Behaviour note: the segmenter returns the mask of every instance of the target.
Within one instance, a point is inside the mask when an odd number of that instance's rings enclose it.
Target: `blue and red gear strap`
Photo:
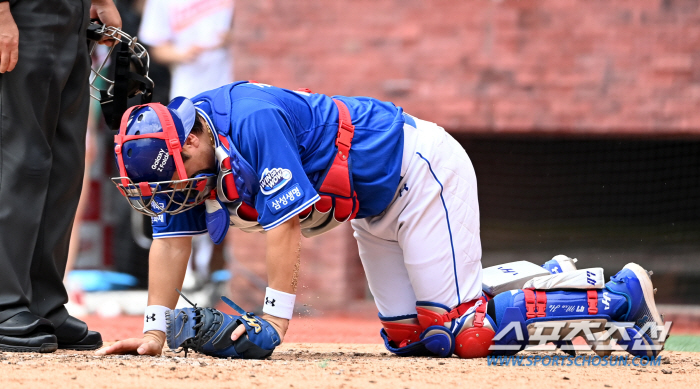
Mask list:
[[[526,318],[531,319],[537,317],[546,317],[546,305],[547,301],[546,296],[546,292],[540,290],[528,289],[523,289],[525,299],[526,307]]]
[[[530,289],[523,289],[526,306],[526,319],[531,319],[537,317],[546,317],[546,312],[547,302],[546,291]],[[596,289],[587,290],[588,314],[591,315],[596,315],[598,312],[598,293]]]
[[[478,304],[475,309],[474,326],[479,327],[483,326],[483,324],[487,308],[487,303],[488,299],[486,295],[460,304],[448,312],[441,314],[430,309],[417,305],[418,319],[423,329],[427,329],[429,326],[436,325],[442,325],[463,316],[473,307]]]
[[[335,144],[338,149],[331,166],[319,190],[321,192],[335,195],[341,197],[335,197],[335,206],[334,215],[337,220],[350,220],[354,218],[359,210],[359,204],[356,193],[352,189],[348,160],[354,134],[354,128],[350,113],[346,105],[341,100],[333,99],[338,109],[339,123]],[[321,200],[319,200],[315,206],[321,212],[327,212],[333,207],[333,198],[321,195]]]
[[[222,189],[225,193],[228,200],[232,201],[238,199],[239,195],[236,187],[233,174],[228,174],[230,175],[225,176],[223,180],[225,185]],[[217,135],[220,141],[227,151],[230,150],[230,145],[226,137],[222,135]],[[231,170],[230,156],[220,162],[224,169]]]
[[[227,174],[223,179],[224,188],[222,188],[226,195],[228,201],[234,201],[240,198],[235,182],[235,179],[229,156],[220,162],[224,169],[230,170],[232,174]],[[238,209],[238,216],[249,221],[255,221],[258,217],[258,213],[254,207],[242,201],[240,206]],[[227,151],[230,150],[230,145],[228,139],[222,135],[217,135],[220,141]]]

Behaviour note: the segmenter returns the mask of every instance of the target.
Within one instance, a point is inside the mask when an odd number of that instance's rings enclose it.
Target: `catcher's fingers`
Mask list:
[[[150,339],[140,338],[132,338],[117,342],[110,346],[96,351],[96,355],[124,354],[125,353],[137,353],[141,355],[161,355],[162,351],[162,346],[155,341]]]
[[[267,321],[277,331],[281,341],[285,334],[288,327],[289,320],[265,314],[262,318]],[[244,326],[238,326],[231,335],[231,339],[234,341],[238,339],[242,335],[246,333],[246,330]]]
[[[234,341],[238,339],[241,336],[246,333],[246,329],[243,325],[239,325],[232,333],[231,336],[231,340]]]

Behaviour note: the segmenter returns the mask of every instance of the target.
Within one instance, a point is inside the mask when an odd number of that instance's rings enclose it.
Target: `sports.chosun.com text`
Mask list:
[[[588,366],[605,366],[609,367],[624,366],[661,366],[661,357],[644,357],[628,355],[607,356],[589,355],[580,355],[576,356],[562,355],[513,355],[511,356],[487,356],[487,362],[488,366],[566,366],[575,366],[579,367]]]

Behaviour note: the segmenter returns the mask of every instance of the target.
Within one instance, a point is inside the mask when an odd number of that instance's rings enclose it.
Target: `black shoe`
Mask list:
[[[58,347],[56,336],[52,334],[54,329],[50,321],[46,319],[39,317],[29,312],[25,311],[13,316],[0,323],[0,350],[14,352],[37,352],[46,353],[55,351]]]
[[[69,315],[65,322],[55,329],[55,334],[58,341],[58,349],[85,350],[95,350],[103,346],[101,335],[99,332],[88,330],[87,324],[82,321]]]

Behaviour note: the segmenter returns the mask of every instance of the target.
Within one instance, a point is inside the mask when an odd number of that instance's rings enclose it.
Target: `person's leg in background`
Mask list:
[[[90,134],[95,128],[95,123],[97,112],[91,106],[90,111],[86,136],[86,142],[85,165],[83,177],[82,188],[80,193],[80,197],[71,233],[68,256],[66,267],[64,274],[64,284],[67,279],[69,273],[74,269],[77,258],[80,252],[80,228],[86,209],[89,205],[90,187],[91,183],[90,178],[90,170],[88,167],[95,161],[96,145],[95,136]],[[94,204],[91,206],[100,206]]]
[[[89,93],[87,81],[90,71],[90,61],[87,50],[85,31],[89,18],[90,2],[84,1],[77,4],[66,3],[63,7],[75,7],[69,24],[71,33],[61,45],[59,65],[66,73],[63,78],[66,82],[60,96],[60,102],[55,135],[50,143],[53,157],[43,219],[37,240],[33,261],[42,265],[32,269],[32,281],[33,297],[31,307],[32,312],[48,319],[55,325],[59,348],[94,349],[101,347],[102,343],[100,334],[88,330],[87,325],[81,321],[69,316],[64,306],[68,300],[63,280],[67,260],[71,231],[81,191],[84,171],[85,151],[85,137],[87,125],[89,102]]]
[[[67,81],[86,85],[87,74],[82,68],[89,66],[85,45],[85,36],[78,36],[87,21],[89,2],[73,3],[63,0],[42,2],[16,2],[11,11],[20,32],[19,61],[14,71],[2,75],[0,164],[0,265],[4,269],[0,274],[0,337],[0,347],[22,351],[53,351],[57,346],[56,336],[44,334],[53,331],[51,322],[40,318],[61,307],[67,297],[62,282],[68,235],[77,203],[82,173],[87,106],[80,98],[64,99],[62,93]],[[69,161],[56,156],[56,146],[67,147],[66,153],[75,153]],[[74,117],[73,122],[64,122],[58,131],[61,112]],[[46,209],[63,216],[61,221],[44,213]],[[70,76],[74,67],[80,67],[80,74]],[[81,148],[69,147],[74,142],[81,142]]]

